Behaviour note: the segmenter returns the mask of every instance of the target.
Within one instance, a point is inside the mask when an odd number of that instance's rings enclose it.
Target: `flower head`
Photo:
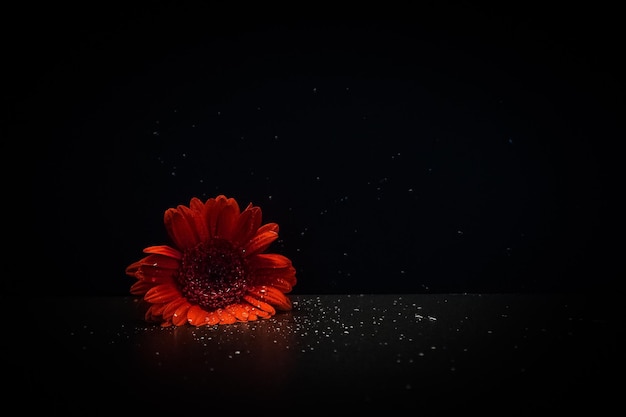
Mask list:
[[[296,272],[290,260],[282,255],[263,252],[278,238],[279,225],[273,222],[261,225],[262,215],[260,207],[249,204],[242,212],[235,199],[220,195],[203,202],[197,198],[192,198],[188,207],[183,205],[165,210],[164,218],[165,227],[173,245],[148,246],[142,251],[148,255],[126,267],[126,274],[138,279],[130,288],[131,295],[140,295],[150,305],[145,315],[147,321],[160,321],[162,326],[190,324],[196,326],[224,324],[270,318],[278,311],[287,311],[291,309],[291,302],[287,295],[296,283]]]

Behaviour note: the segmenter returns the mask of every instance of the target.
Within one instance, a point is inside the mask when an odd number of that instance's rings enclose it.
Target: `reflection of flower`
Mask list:
[[[234,199],[220,195],[205,202],[192,197],[189,207],[181,205],[164,211],[164,224],[174,246],[151,246],[144,249],[147,256],[126,267],[126,274],[138,278],[129,291],[134,295],[143,295],[143,299],[150,304],[145,316],[148,321],[160,321],[162,326],[191,324],[195,326],[224,324],[270,318],[279,310],[286,311],[291,309],[291,302],[286,295],[296,283],[296,272],[290,260],[283,255],[262,253],[278,238],[278,225],[274,223],[261,224],[261,208],[249,204],[242,212]]]

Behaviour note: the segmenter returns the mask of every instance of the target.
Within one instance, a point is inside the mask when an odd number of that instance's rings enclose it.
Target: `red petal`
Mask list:
[[[183,250],[195,247],[200,242],[200,238],[197,232],[197,222],[195,218],[197,214],[186,206],[179,205],[176,209],[172,208],[166,210],[164,217],[164,221],[167,232],[175,244],[177,248]],[[203,220],[197,220],[202,224]]]
[[[196,232],[200,241],[207,241],[209,238],[209,234],[208,227],[206,223],[205,210],[205,204],[199,198],[193,197],[190,202],[190,208],[195,212],[194,220],[196,223]]]
[[[245,295],[244,294],[243,299],[258,309],[270,314],[270,315],[274,315],[276,312],[275,308],[271,305],[263,301],[262,301],[251,295]]]
[[[183,258],[183,254],[178,250],[166,245],[159,246],[154,246],[148,247],[143,250],[144,253],[164,255],[174,259],[180,260]]]
[[[257,314],[255,313],[257,310],[251,307],[245,309],[248,311],[248,321],[256,321],[258,318]]]
[[[209,198],[205,203],[203,208],[202,215],[204,217],[204,221],[207,227],[208,240],[213,236],[214,228],[214,207],[217,201],[213,198]]]
[[[160,316],[155,314],[154,313],[154,309],[155,305],[153,305],[149,308],[148,308],[144,316],[145,320],[149,322],[155,322],[160,321]]]
[[[219,237],[231,241],[240,213],[239,207],[236,201],[232,198],[227,200],[227,203],[218,214],[216,220],[216,226],[215,237]]]
[[[142,266],[149,266],[157,268],[168,269],[177,269],[180,265],[180,260],[175,258],[158,254],[152,254],[147,256],[140,260]]]
[[[175,286],[168,284],[163,284],[155,286],[148,291],[144,297],[145,300],[151,303],[167,303],[172,301],[182,296]]]
[[[185,304],[189,304],[185,298],[181,297],[173,301],[165,304],[162,314],[163,318],[167,319],[171,319],[179,308],[180,307]]]
[[[248,257],[264,251],[278,238],[278,234],[273,231],[265,231],[267,232],[260,233],[256,235],[244,246],[245,252],[245,256]]]
[[[269,268],[284,268],[291,267],[292,263],[290,259],[282,255],[278,254],[258,254],[248,258],[248,262],[250,266],[254,269]]]
[[[188,322],[187,315],[188,309],[192,306],[188,303],[184,303],[176,310],[172,317],[172,323],[176,326],[180,326],[185,324]]]
[[[161,321],[162,317],[163,309],[165,305],[163,304],[154,304],[150,306],[146,312],[145,316],[147,321]]]
[[[262,220],[262,213],[260,208],[249,205],[240,215],[235,228],[233,232],[232,241],[236,247],[240,247],[247,243],[257,232]]]
[[[143,266],[133,275],[138,279],[152,283],[153,285],[160,284],[173,283],[174,278],[176,275],[177,270],[167,269],[154,268],[147,266]]]
[[[218,324],[220,321],[220,317],[216,312],[212,311],[213,312],[207,312],[207,315],[205,319],[207,325],[212,326]]]
[[[273,314],[271,314],[269,313],[252,306],[250,306],[250,308],[249,312],[251,315],[255,315],[259,317],[259,318],[266,319],[271,318]]]
[[[203,309],[196,305],[192,305],[187,312],[187,318],[190,325],[196,326],[200,326],[206,324],[208,318],[207,316],[207,312],[203,310]]]
[[[126,269],[126,274],[134,277],[138,279],[148,281],[154,284],[170,283],[180,267],[180,261],[166,256],[152,254],[130,265]]]
[[[205,205],[205,210],[204,214],[210,237],[216,237],[217,233],[217,229],[218,219],[221,213],[224,208],[228,203],[227,197],[221,195],[213,199],[209,199]]]
[[[248,312],[244,307],[243,305],[239,304],[232,304],[234,305],[229,305],[225,310],[235,317],[238,321],[248,321],[249,317],[249,313]]]
[[[131,285],[130,290],[130,294],[135,295],[144,295],[149,289],[153,287],[153,284],[150,283],[145,281],[140,280]]]
[[[220,324],[231,324],[237,322],[236,317],[225,310],[221,309],[217,309],[215,313],[219,316]]]
[[[252,296],[271,305],[280,310],[286,311],[291,310],[292,307],[291,302],[288,297],[279,290],[272,287],[263,286],[252,289],[247,292]]]
[[[272,286],[280,290],[284,293],[290,292],[297,281],[295,268],[291,267],[277,268],[263,268],[252,270],[250,271],[251,281],[254,285],[263,285]]]
[[[268,231],[272,231],[278,233],[279,231],[279,225],[276,223],[268,223],[258,228],[257,234],[259,234],[264,233]]]
[[[163,314],[164,309],[167,307],[168,303],[162,303],[160,304],[155,304],[150,307],[150,311],[151,309],[154,316],[158,316],[160,318]]]

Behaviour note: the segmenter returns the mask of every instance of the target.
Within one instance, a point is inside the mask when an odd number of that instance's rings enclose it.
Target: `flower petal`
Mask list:
[[[248,321],[254,321],[258,320],[259,316],[258,312],[260,311],[248,303],[242,304],[243,309],[244,308],[248,315]]]
[[[271,305],[265,302],[260,300],[254,296],[249,294],[243,296],[243,299],[258,309],[266,312],[270,314],[270,315],[274,315],[276,312],[275,308]]]
[[[154,267],[174,269],[178,268],[180,264],[180,260],[178,258],[174,258],[160,254],[150,254],[134,264],[139,264],[142,266],[146,265]]]
[[[275,254],[257,254],[248,259],[251,282],[255,285],[265,285],[277,287],[284,292],[290,292],[297,282],[296,275],[296,270],[289,259],[281,255]]]
[[[205,203],[198,198],[195,197],[190,200],[190,209],[195,212],[194,220],[196,224],[196,232],[200,241],[207,241],[209,238],[209,234],[208,227],[206,222],[205,209]]]
[[[278,254],[259,254],[252,256],[248,259],[248,263],[253,269],[270,268],[274,269],[277,268],[284,268],[291,267],[292,263],[290,259],[285,256]]]
[[[162,245],[158,246],[152,246],[148,247],[143,250],[144,253],[154,254],[158,254],[170,257],[171,258],[180,260],[183,258],[183,254],[178,250],[166,245]]]
[[[237,321],[236,317],[225,310],[223,309],[218,309],[215,311],[219,318],[220,322],[220,324],[231,324],[236,322]]]
[[[140,280],[152,283],[153,285],[169,283],[173,283],[176,275],[177,270],[152,268],[148,266],[142,266],[134,275],[133,273],[134,277]]]
[[[261,286],[248,290],[248,294],[261,301],[266,302],[274,307],[279,310],[287,311],[292,309],[292,305],[288,297],[279,290],[275,288],[266,286]]]
[[[150,306],[152,307],[148,308],[144,316],[145,321],[150,322],[156,322],[160,321],[160,317],[154,314],[153,311],[153,307],[155,306]]]
[[[253,285],[265,285],[274,287],[284,293],[289,293],[293,288],[297,281],[295,268],[291,267],[279,268],[275,269],[267,268],[255,270],[250,272],[251,278],[250,280]]]
[[[246,257],[260,253],[266,250],[278,237],[278,233],[270,230],[265,232],[255,235],[244,247]]]
[[[196,221],[195,216],[198,214],[187,207],[180,204],[177,208],[173,208],[167,209],[164,215],[164,223],[169,236],[175,244],[178,249],[185,250],[195,247],[200,241],[200,237],[196,231],[198,222],[202,224],[204,220],[200,220]]]
[[[172,317],[172,322],[175,326],[179,326],[183,325],[187,323],[187,313],[189,309],[191,306],[189,303],[185,302],[176,310]]]
[[[236,227],[240,212],[239,206],[233,198],[227,200],[226,204],[217,215],[216,222],[216,228],[214,237],[225,239],[230,241],[232,239],[233,233]]]
[[[276,288],[284,293],[288,293],[292,291],[293,287],[297,284],[297,279],[295,273],[295,268],[290,268],[288,273],[285,278],[281,277],[274,277],[273,279],[269,280],[268,284]]]
[[[162,313],[163,318],[168,319],[172,318],[175,314],[178,309],[183,305],[187,304],[189,308],[189,304],[185,298],[181,297],[179,298],[174,300],[168,303],[165,303]]]
[[[154,286],[152,283],[146,281],[140,280],[132,284],[130,288],[130,294],[135,295],[144,295],[148,290]]]
[[[266,319],[271,318],[273,315],[273,313],[269,313],[259,309],[253,308],[253,309],[260,318]]]
[[[171,282],[176,274],[180,266],[179,260],[161,255],[152,254],[130,265],[126,269],[126,274],[134,277],[140,280],[144,280],[156,284]]]
[[[226,307],[225,310],[235,317],[238,321],[248,321],[249,319],[249,314],[247,310],[245,309],[243,305],[239,304],[233,304]]]
[[[164,305],[165,304],[152,304],[148,309],[145,314],[146,320],[152,322],[157,322],[162,320],[162,316]]]
[[[205,317],[205,321],[207,325],[211,326],[220,323],[220,316],[214,311],[210,311],[212,312],[207,312],[207,316]]]
[[[150,303],[167,303],[172,301],[182,296],[181,295],[177,288],[173,285],[169,284],[163,284],[152,287],[143,298]]]
[[[256,319],[260,318],[266,319],[272,317],[272,314],[268,313],[253,306],[249,304],[244,305],[244,306],[249,314],[249,321],[258,320]]]
[[[160,319],[163,315],[164,309],[167,307],[168,303],[156,303],[158,304],[154,304],[151,306],[152,312],[154,315],[159,317]]]
[[[202,214],[203,218],[204,216],[204,221],[207,227],[208,239],[212,238],[214,230],[214,224],[213,226],[214,221],[213,217],[215,216],[213,211],[216,201],[214,198],[209,198],[204,204]]]
[[[239,216],[235,229],[232,236],[232,242],[236,247],[240,247],[247,243],[257,232],[262,220],[262,213],[260,208],[249,205]]]
[[[189,323],[194,326],[200,326],[206,324],[207,312],[197,305],[191,305],[187,312],[187,319]]]
[[[206,201],[204,214],[210,238],[217,237],[217,231],[218,219],[222,211],[228,204],[228,199],[224,195],[220,195],[214,199],[212,198]]]
[[[259,234],[264,233],[268,231],[272,231],[278,233],[279,231],[279,225],[276,223],[268,223],[258,228],[257,234]]]

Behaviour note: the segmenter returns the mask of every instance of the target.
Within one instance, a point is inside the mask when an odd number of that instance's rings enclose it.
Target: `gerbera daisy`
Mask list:
[[[183,205],[165,210],[164,218],[165,227],[173,245],[148,246],[143,251],[147,256],[126,267],[126,274],[139,280],[130,287],[130,294],[142,296],[149,305],[145,315],[146,320],[161,322],[162,326],[190,324],[196,326],[223,324],[271,318],[277,311],[289,311],[293,305],[287,295],[296,283],[296,272],[289,258],[279,254],[262,253],[278,238],[279,225],[275,223],[261,224],[262,215],[260,207],[249,204],[242,212],[235,199],[220,195],[203,202],[197,198],[192,198],[188,207]]]

